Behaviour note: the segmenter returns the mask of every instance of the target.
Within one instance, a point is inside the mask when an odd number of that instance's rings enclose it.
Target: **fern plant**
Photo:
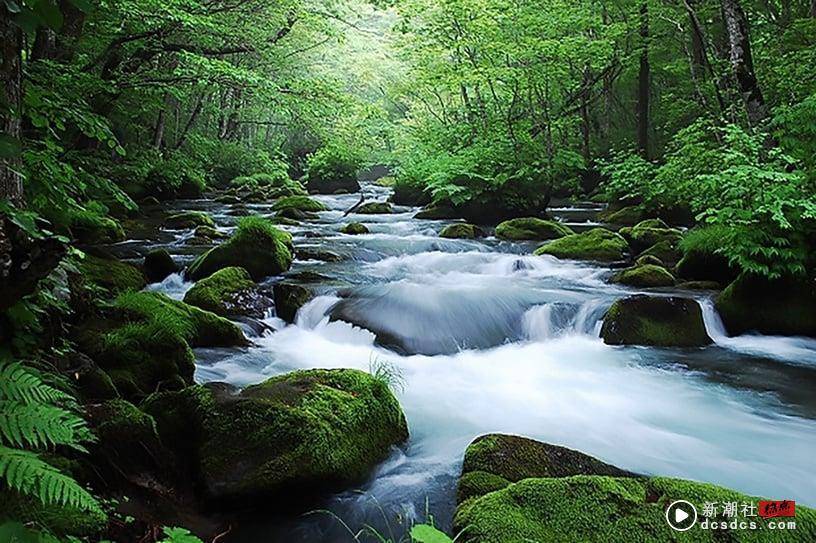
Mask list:
[[[92,436],[83,419],[76,414],[76,402],[71,395],[48,384],[39,372],[19,362],[0,360],[0,486],[37,500],[47,507],[67,507],[77,510],[103,514],[99,504],[94,497],[73,479],[45,461],[40,455],[57,447],[65,447],[84,452],[83,444],[92,440]]]

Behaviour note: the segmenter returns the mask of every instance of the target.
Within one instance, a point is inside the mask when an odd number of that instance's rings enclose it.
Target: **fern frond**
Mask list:
[[[33,370],[18,362],[0,362],[0,399],[12,400],[27,404],[37,402],[50,403],[66,402],[70,404],[73,400],[72,396],[63,391],[57,389],[44,383],[40,376]]]
[[[101,512],[101,508],[95,498],[70,477],[61,473],[54,467],[42,460],[33,452],[0,446],[0,478],[8,487],[26,495],[36,498],[45,505],[56,505],[67,506],[86,511]]]
[[[12,400],[0,400],[0,443],[5,442],[13,446],[41,448],[59,445],[64,445],[85,451],[79,443],[85,436],[85,422],[79,417],[73,413],[64,409],[50,405],[37,403],[27,404]]]

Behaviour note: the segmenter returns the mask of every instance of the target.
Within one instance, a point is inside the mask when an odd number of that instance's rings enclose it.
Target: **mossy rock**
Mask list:
[[[612,282],[634,287],[645,288],[664,287],[673,286],[675,283],[675,279],[671,273],[661,265],[649,264],[639,264],[639,265],[622,270],[613,275],[610,281]]]
[[[358,235],[365,234],[369,233],[369,229],[363,224],[358,222],[353,222],[346,225],[340,229],[340,232],[345,234],[352,235]]]
[[[635,295],[615,301],[604,316],[601,335],[605,343],[616,345],[647,345],[669,347],[696,347],[708,345],[713,342],[706,332],[699,304],[693,299],[678,297],[656,297],[644,295]]]
[[[80,398],[87,402],[96,402],[118,398],[119,394],[109,375],[87,356],[81,353],[76,353],[72,356],[71,363],[71,367],[76,368],[73,372],[76,388]]]
[[[254,499],[275,498],[286,496],[287,500],[308,499],[323,491],[335,490],[362,481],[375,465],[387,457],[392,446],[403,442],[408,436],[405,419],[397,401],[384,382],[358,370],[337,369],[298,371],[272,378],[258,385],[250,386],[237,395],[224,387],[192,387],[179,392],[154,395],[146,401],[145,409],[155,416],[161,435],[179,433],[175,443],[183,448],[194,444],[198,472],[208,497],[214,500],[248,502]]]
[[[642,206],[636,205],[631,205],[613,211],[611,210],[604,211],[598,214],[599,220],[610,224],[622,226],[633,226],[648,218],[648,214]]]
[[[255,285],[246,269],[239,267],[227,267],[216,272],[212,275],[197,282],[184,296],[184,302],[199,308],[222,316],[243,314],[243,302],[250,298],[255,289]]]
[[[214,227],[215,224],[212,218],[206,213],[194,211],[188,211],[180,213],[174,214],[166,218],[164,224],[166,228],[175,229],[192,229],[198,226],[205,226]]]
[[[180,388],[192,382],[195,358],[190,347],[241,346],[247,343],[240,329],[232,322],[159,293],[142,291],[122,293],[101,317],[87,320],[77,329],[77,340],[82,351],[95,361],[110,377],[118,392],[126,399],[141,398],[156,390]]]
[[[321,283],[331,281],[331,277],[315,272],[307,270],[298,272],[287,274],[287,278],[301,283]]]
[[[153,417],[141,410],[131,403],[121,399],[114,399],[98,404],[90,405],[86,409],[93,430],[98,439],[91,452],[95,463],[102,462],[113,468],[114,472],[132,474],[141,469],[151,469],[163,460],[166,452],[161,444]]]
[[[328,262],[340,262],[344,260],[343,256],[337,253],[330,251],[317,248],[299,247],[297,251],[297,257],[301,260],[314,260]]]
[[[125,240],[126,237],[125,232],[120,222],[112,218],[88,213],[78,214],[71,218],[71,233],[79,243],[91,245],[115,243]]]
[[[288,207],[281,210],[276,213],[276,218],[283,218],[295,220],[297,221],[312,220],[319,218],[319,217],[316,213],[302,210],[297,208],[292,207]]]
[[[187,271],[187,276],[195,281],[209,276],[221,269],[229,267],[244,267],[255,281],[267,276],[279,274],[289,269],[293,260],[291,235],[274,227],[269,221],[258,217],[248,217],[240,221],[236,231],[228,241],[208,251],[196,259]]]
[[[697,528],[684,532],[682,539],[666,522],[665,516],[668,505],[679,498],[695,504],[734,502],[755,504],[761,499],[711,484],[662,477],[644,478],[625,478],[594,475],[579,475],[565,478],[529,478],[469,501],[459,509],[455,518],[454,531],[462,530],[461,541],[468,543],[577,542],[594,542],[631,541],[646,542],[671,541],[718,542],[722,541],[745,542],[767,541],[768,521],[758,517],[750,519],[765,528],[760,530],[705,530]],[[786,531],[784,541],[812,541],[816,536],[816,511],[796,505],[796,530]],[[732,520],[721,515],[712,520],[724,523]]]
[[[647,255],[643,255],[637,258],[636,262],[636,266],[651,265],[659,266],[663,266],[662,260],[654,255],[649,254]]]
[[[479,227],[475,225],[467,223],[458,223],[446,226],[440,233],[440,237],[454,239],[473,239],[481,237],[485,237],[486,233]]]
[[[688,281],[677,284],[678,288],[689,290],[721,290],[721,286],[718,282],[712,281]]]
[[[431,196],[425,190],[424,184],[409,183],[397,178],[393,184],[393,193],[390,200],[396,205],[415,206],[422,206],[431,203]]]
[[[150,251],[145,255],[143,267],[148,280],[152,283],[163,281],[168,276],[179,271],[179,267],[174,261],[172,257],[166,249],[156,249]]]
[[[488,493],[490,487],[502,488],[514,482],[531,477],[563,477],[582,474],[621,476],[633,476],[630,472],[625,471],[577,451],[515,435],[501,434],[487,434],[477,438],[466,448],[458,494],[458,504],[470,498]]]
[[[416,213],[414,216],[415,219],[434,220],[454,219],[459,218],[460,214],[452,208],[447,206],[429,206]]]
[[[653,257],[659,259],[664,266],[674,266],[682,256],[678,248],[678,244],[673,241],[667,241],[663,240],[653,245],[640,253],[638,257]]]
[[[85,285],[91,285],[103,288],[113,294],[117,294],[129,290],[140,290],[146,286],[148,280],[139,268],[129,263],[110,258],[104,258],[86,254],[77,265],[79,273],[76,279]]]
[[[307,196],[301,195],[285,197],[277,201],[273,206],[273,210],[277,211],[281,211],[288,208],[296,209],[305,212],[319,212],[329,210],[326,206],[320,202]]]
[[[660,219],[647,219],[636,224],[635,226],[622,228],[619,232],[622,236],[628,240],[632,249],[633,253],[637,254],[647,249],[660,242],[667,242],[671,244],[677,244],[683,236],[680,230],[668,227],[666,223]]]
[[[215,202],[226,204],[236,204],[241,203],[242,199],[237,196],[232,194],[222,194],[214,199]]]
[[[285,321],[290,323],[294,322],[299,309],[314,297],[314,293],[310,289],[296,284],[283,282],[274,284],[273,289],[276,315]]]
[[[388,214],[392,213],[391,203],[386,202],[370,202],[364,204],[357,208],[354,212],[360,214]]]
[[[216,229],[216,228],[208,226],[197,226],[194,231],[193,236],[188,239],[187,243],[198,245],[211,244],[218,240],[228,239],[229,235]]]
[[[816,337],[816,283],[813,279],[788,277],[772,280],[749,274],[743,274],[724,289],[715,302],[716,308],[729,334],[737,335],[749,332],[757,332],[762,334]]]
[[[498,238],[510,240],[548,240],[560,238],[574,233],[570,228],[555,221],[548,220],[532,217],[527,217],[508,220],[501,223],[496,227],[495,233]]]
[[[586,232],[568,235],[552,241],[538,248],[533,254],[538,255],[549,255],[566,259],[589,260],[604,262],[612,262],[624,259],[629,247],[625,239],[618,234],[603,228],[595,228]]]

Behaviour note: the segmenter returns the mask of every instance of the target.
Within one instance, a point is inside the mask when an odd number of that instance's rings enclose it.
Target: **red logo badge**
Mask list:
[[[785,517],[795,517],[795,501],[789,500],[784,500],[782,501],[759,501],[758,513],[760,517],[764,518]]]

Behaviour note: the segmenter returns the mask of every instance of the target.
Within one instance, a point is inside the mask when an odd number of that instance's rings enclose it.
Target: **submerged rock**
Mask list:
[[[279,274],[289,269],[292,262],[292,240],[291,235],[274,227],[269,221],[256,217],[242,220],[233,236],[226,242],[208,251],[196,259],[187,271],[187,276],[194,280],[199,280],[227,267],[244,267],[255,281],[267,276]]]
[[[807,336],[816,337],[816,283],[813,279],[789,277],[773,280],[753,275],[743,274],[725,288],[716,300],[716,308],[729,334],[736,335],[748,332],[757,332],[762,334]]]
[[[273,206],[273,210],[280,212],[285,209],[296,209],[305,212],[315,212],[326,211],[328,208],[320,202],[307,196],[300,195],[285,197],[277,201]]]
[[[636,266],[624,269],[614,274],[610,280],[612,282],[640,288],[663,287],[673,286],[675,283],[675,279],[667,269],[660,265],[645,263]]]
[[[345,234],[352,235],[356,235],[365,234],[369,233],[369,229],[363,224],[358,222],[353,222],[346,225],[340,229],[340,232]]]
[[[513,219],[500,223],[496,228],[496,237],[509,240],[549,240],[563,237],[574,233],[570,228],[555,221],[547,220],[531,217]]]
[[[220,270],[212,275],[199,281],[185,294],[184,302],[221,316],[238,315],[260,318],[264,317],[267,310],[273,306],[272,299],[257,287],[246,270],[239,267],[229,267]]]
[[[222,385],[194,386],[181,391],[152,395],[144,404],[146,411],[155,417],[162,439],[171,444],[185,457],[191,460],[209,498],[222,502],[250,503],[256,499],[285,497],[290,501],[310,500],[323,492],[340,489],[363,480],[375,465],[387,457],[392,446],[402,442],[409,436],[405,419],[398,403],[385,382],[359,370],[335,369],[298,371],[272,378],[258,385],[251,386],[238,393]]]
[[[693,347],[709,345],[712,341],[705,329],[699,304],[693,299],[678,297],[658,297],[643,295],[635,295],[615,301],[604,316],[601,335],[605,343],[616,345],[648,345],[668,347]]]
[[[538,255],[550,255],[560,258],[612,262],[624,259],[629,247],[627,242],[622,236],[604,228],[595,228],[586,232],[568,235],[552,241],[538,248],[533,254]]]
[[[362,205],[355,210],[354,213],[363,214],[389,214],[393,212],[390,203],[386,202],[370,202]]]
[[[473,239],[481,237],[485,237],[486,233],[479,227],[475,225],[467,223],[458,223],[456,224],[448,225],[440,232],[439,237],[457,239]]]
[[[188,211],[171,215],[165,219],[165,227],[172,229],[191,229],[200,226],[205,226],[214,227],[215,224],[212,218],[206,213],[194,211]]]
[[[276,283],[273,287],[276,315],[285,321],[290,323],[294,322],[297,313],[299,309],[314,297],[314,293],[308,288],[296,284],[282,282],[284,283]]]
[[[143,267],[148,280],[152,283],[163,281],[168,276],[179,271],[179,267],[174,261],[169,253],[166,249],[157,249],[149,252],[145,255]]]

